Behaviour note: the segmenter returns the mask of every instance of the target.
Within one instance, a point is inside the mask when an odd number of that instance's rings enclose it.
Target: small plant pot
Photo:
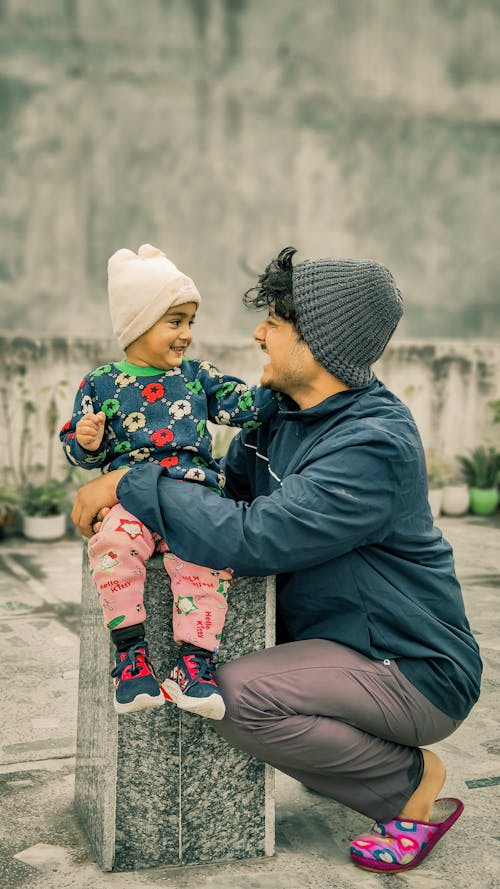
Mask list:
[[[499,501],[499,493],[497,488],[482,489],[472,487],[469,492],[470,498],[470,508],[472,513],[476,515],[490,515],[495,512]]]
[[[433,518],[437,518],[441,513],[442,504],[443,498],[443,489],[430,489],[428,493],[428,498],[432,516]]]
[[[469,509],[469,491],[466,484],[461,484],[457,485],[449,485],[445,487],[443,491],[442,510],[443,514],[456,517],[461,516],[467,513]]]
[[[33,516],[23,515],[22,520],[22,527],[23,535],[30,540],[39,541],[47,541],[56,540],[64,536],[66,529],[66,514],[60,514],[53,516]]]

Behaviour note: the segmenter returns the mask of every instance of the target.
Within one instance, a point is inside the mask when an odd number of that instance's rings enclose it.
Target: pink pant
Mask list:
[[[173,619],[174,641],[194,644],[211,651],[218,651],[227,609],[227,597],[233,573],[231,569],[217,571],[178,559],[168,548],[166,542],[150,531],[144,524],[118,504],[106,516],[99,532],[90,539],[88,548],[91,575],[98,592],[105,625],[109,629],[123,628],[143,622],[146,618],[143,596],[146,573],[145,563],[156,550],[162,552],[165,569],[170,576],[173,599]]]

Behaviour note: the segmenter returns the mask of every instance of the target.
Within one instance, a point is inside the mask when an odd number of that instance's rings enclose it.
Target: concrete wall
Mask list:
[[[500,447],[500,425],[493,426],[493,412],[488,402],[500,398],[500,345],[492,341],[399,340],[390,346],[375,369],[380,378],[410,406],[418,423],[426,449],[442,457],[450,458],[489,439]],[[67,467],[59,443],[54,439],[49,443],[43,426],[49,398],[55,393],[58,407],[58,426],[70,417],[75,392],[82,377],[89,369],[121,356],[114,340],[77,338],[34,338],[26,336],[0,336],[0,394],[9,406],[10,416],[0,422],[0,467],[9,465],[9,439],[14,461],[18,462],[23,445],[20,433],[23,412],[22,405],[28,396],[21,393],[24,386],[36,410],[30,417],[31,437],[26,445],[34,463],[46,463],[49,448],[53,451],[56,469],[60,473]],[[208,358],[226,372],[236,374],[251,383],[258,381],[261,359],[256,347],[243,340],[227,346],[199,339],[192,349],[192,355]]]
[[[375,367],[377,374],[411,409],[421,433],[426,450],[452,462],[455,456],[482,444],[493,444],[500,449],[500,426],[494,423],[495,412],[491,402],[500,399],[500,344],[492,340],[402,340],[390,346]]]
[[[391,266],[407,300],[401,331],[403,336],[496,336],[500,331],[498,284],[500,277],[497,224],[500,215],[499,0],[405,0],[286,0],[146,0],[0,0],[0,240],[0,329],[77,336],[110,333],[105,296],[106,261],[112,250],[148,241],[161,245],[197,282],[208,306],[204,331],[214,338],[230,331],[248,332],[252,322],[240,312],[239,295],[283,245],[296,244],[301,258],[325,255],[370,256]]]

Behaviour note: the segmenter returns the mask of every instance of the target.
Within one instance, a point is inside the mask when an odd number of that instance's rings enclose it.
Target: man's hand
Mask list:
[[[105,429],[106,414],[102,411],[96,414],[90,413],[85,414],[77,423],[75,428],[76,432],[76,440],[82,447],[89,451],[94,452],[98,450],[102,442]]]
[[[71,516],[73,522],[82,535],[89,538],[94,534],[94,523],[102,519],[104,510],[113,506],[118,503],[116,488],[124,473],[129,471],[129,467],[122,469],[114,470],[91,481],[78,490]]]

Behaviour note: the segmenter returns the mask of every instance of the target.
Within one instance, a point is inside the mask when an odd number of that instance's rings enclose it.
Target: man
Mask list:
[[[402,314],[402,298],[389,271],[376,262],[326,259],[292,265],[293,248],[284,249],[245,296],[245,304],[268,309],[268,315],[253,333],[266,358],[260,384],[285,393],[283,410],[258,430],[238,434],[223,462],[227,479],[226,496],[216,500],[202,488],[169,480],[153,465],[117,478],[112,473],[80,490],[74,509],[74,522],[88,536],[94,516],[117,501],[165,538],[179,557],[219,569],[229,565],[240,575],[277,574],[278,646],[223,665],[218,674],[228,713],[217,729],[229,742],[325,794],[377,820],[376,826],[351,844],[351,859],[363,868],[388,872],[416,866],[463,812],[460,800],[437,800],[445,780],[445,766],[435,754],[420,747],[451,735],[478,698],[482,663],[465,614],[450,547],[433,524],[428,504],[425,461],[419,435],[409,411],[373,374],[370,366],[382,354]]]

